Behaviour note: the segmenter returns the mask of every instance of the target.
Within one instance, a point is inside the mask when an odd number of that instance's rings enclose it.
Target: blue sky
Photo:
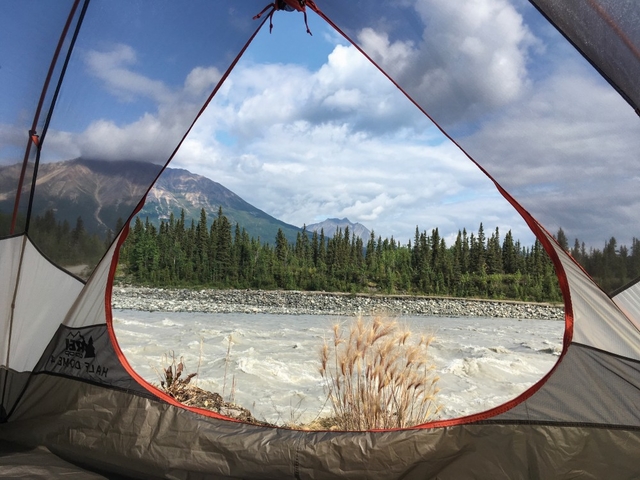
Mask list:
[[[276,218],[300,227],[330,217],[346,218],[404,242],[412,238],[416,225],[427,231],[437,226],[450,243],[459,228],[476,231],[481,221],[488,232],[498,226],[503,236],[509,229],[526,244],[534,240],[528,229],[491,183],[411,102],[340,36],[313,13],[308,14],[312,36],[308,36],[300,13],[276,12],[272,34],[266,24],[182,146],[172,165],[210,177]],[[637,191],[632,152],[640,149],[639,123],[633,112],[525,0],[406,0],[402,6],[416,12],[410,31],[394,30],[392,18],[377,31],[353,27],[352,34],[468,147],[483,154],[478,160],[553,233],[562,226],[571,241],[574,237],[600,248],[611,235],[628,244],[636,233],[627,226],[635,219],[636,200],[627,192]],[[105,35],[86,36],[77,47],[49,137],[46,161],[84,156],[117,160],[125,158],[162,162],[181,132],[176,118],[186,121],[204,92],[212,89],[240,41],[229,45],[228,54],[209,55],[231,37],[208,23],[215,11],[206,13],[193,3],[177,5],[167,0],[143,11],[142,3],[130,2],[124,18],[94,1],[83,31],[103,31]],[[258,1],[242,4],[243,14],[229,16],[239,23],[228,26],[243,43],[258,23],[249,18],[264,6]],[[155,29],[156,21],[182,18],[183,13],[192,23],[176,19],[171,29]],[[0,139],[10,139],[10,129],[4,121],[0,106]],[[614,157],[616,168],[603,168],[605,158]],[[0,162],[8,163],[7,147],[0,149]],[[362,22],[379,12],[362,12]],[[606,189],[593,185],[593,173]]]
[[[527,229],[496,192],[492,184],[437,131],[426,117],[369,62],[315,16],[310,16],[311,37],[305,33],[301,14],[275,14],[272,34],[264,27],[230,78],[228,89],[224,88],[200,121],[174,164],[202,172],[230,188],[248,201],[283,220],[299,226],[321,221],[329,217],[347,218],[361,223],[381,235],[407,241],[412,238],[417,224],[422,231],[437,227],[446,231],[450,242],[459,228],[477,229],[483,219],[494,223],[503,215],[499,223],[503,231],[517,227],[522,238],[533,241]],[[467,207],[480,199],[501,209],[482,217],[466,214]],[[225,121],[217,114],[232,106],[239,110],[242,120]],[[209,143],[212,151],[190,151],[192,141],[199,148]],[[206,140],[212,138],[231,149],[221,149]]]

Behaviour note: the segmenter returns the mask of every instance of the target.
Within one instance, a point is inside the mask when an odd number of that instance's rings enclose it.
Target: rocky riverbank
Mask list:
[[[304,315],[325,315],[348,316],[360,314],[383,313],[396,316],[411,316],[420,315],[461,317],[459,316],[560,320],[564,318],[564,307],[556,305],[503,301],[388,295],[358,295],[318,292],[280,291],[164,289],[141,287],[113,286],[112,308],[150,311],[179,312],[230,313],[258,313]]]

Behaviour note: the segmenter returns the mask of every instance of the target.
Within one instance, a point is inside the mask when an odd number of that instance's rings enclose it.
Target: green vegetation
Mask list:
[[[508,232],[502,241],[497,227],[487,239],[482,223],[476,233],[459,232],[453,246],[448,246],[436,227],[429,233],[416,228],[414,241],[403,245],[393,238],[383,239],[372,232],[366,244],[346,228],[327,238],[323,231],[309,234],[304,227],[292,245],[279,230],[273,246],[257,238],[252,238],[237,224],[233,228],[221,209],[208,229],[206,212],[202,209],[199,221],[186,226],[184,215],[161,222],[159,229],[149,222],[137,218],[120,256],[126,282],[155,286],[268,289],[287,289],[317,291],[404,293],[410,294],[558,302],[562,299],[553,265],[540,243],[525,247]],[[640,241],[634,238],[631,250],[624,247],[616,248],[615,238],[610,240],[603,251],[592,249],[588,252],[578,241],[572,251],[567,247],[565,234],[561,229],[557,234],[561,244],[606,288],[613,289],[640,275]]]
[[[159,228],[147,220],[136,219],[120,256],[120,281],[152,286],[309,290],[360,293],[395,293],[559,302],[561,297],[553,266],[539,242],[527,248],[514,239],[509,230],[502,240],[497,227],[487,239],[482,223],[476,233],[459,232],[453,245],[448,246],[436,227],[429,233],[416,227],[414,240],[404,245],[392,238],[383,239],[372,234],[365,242],[346,229],[328,238],[322,233],[300,231],[295,242],[290,242],[280,230],[273,245],[252,237],[236,223],[234,227],[220,209],[211,223],[202,209],[198,223],[192,220],[187,223],[184,215],[161,222]],[[44,254],[62,266],[87,265],[89,270],[97,263],[112,240],[112,233],[103,239],[86,231],[82,218],[78,217],[73,227],[66,221],[58,222],[53,211],[49,210],[42,216],[34,216],[29,231],[30,236]],[[634,238],[631,247],[619,246],[613,237],[606,242],[603,250],[586,247],[576,239],[571,249],[561,228],[556,235],[559,242],[606,291],[612,291],[640,276],[640,240]],[[8,234],[9,215],[0,214],[0,226],[4,226],[3,234]]]
[[[57,264],[66,267],[83,266],[89,271],[96,265],[113,239],[112,234],[106,238],[101,238],[96,234],[90,234],[85,228],[83,219],[79,216],[72,227],[67,220],[61,221],[57,220],[54,211],[50,209],[41,216],[35,215],[32,219],[29,230],[29,236],[41,252]],[[0,213],[0,237],[10,235],[11,215]],[[24,230],[25,218],[20,214],[17,219],[17,223],[20,227],[15,230],[20,233]]]
[[[634,237],[630,248],[624,245],[618,246],[616,240],[613,236],[606,242],[603,250],[595,249],[586,250],[585,244],[576,239],[572,248],[569,248],[563,231],[560,229],[557,236],[559,242],[583,267],[601,287],[605,292],[612,292],[640,276],[640,240]]]
[[[448,247],[436,228],[429,234],[416,228],[415,241],[404,246],[392,238],[383,240],[372,233],[366,244],[346,229],[327,239],[323,232],[310,234],[303,228],[294,244],[290,244],[282,233],[278,232],[273,246],[250,236],[237,224],[233,227],[220,209],[209,229],[204,209],[197,224],[193,221],[186,226],[184,215],[161,223],[159,229],[148,221],[137,218],[122,251],[120,260],[127,282],[156,286],[269,289],[287,289],[321,291],[400,293],[546,301],[562,301],[552,264],[538,241],[530,248],[523,248],[508,232],[502,243],[497,229],[486,240],[482,224],[476,234],[460,231],[453,246]]]

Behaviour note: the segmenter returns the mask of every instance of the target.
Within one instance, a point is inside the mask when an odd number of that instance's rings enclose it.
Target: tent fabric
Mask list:
[[[3,273],[0,278],[0,358],[6,359],[9,352],[9,345],[11,325],[11,307],[13,303],[13,298],[15,290],[15,286],[20,262],[20,252],[24,239],[20,237],[13,238],[0,241],[0,268]]]
[[[569,282],[571,307],[575,318],[579,318],[580,322],[574,322],[572,339],[577,343],[586,345],[636,360],[640,359],[637,347],[640,337],[640,332],[638,328],[640,320],[636,317],[625,315],[609,298],[559,246],[555,244],[555,249]]]
[[[551,376],[538,391],[529,398],[505,413],[494,417],[497,421],[510,420],[567,422],[597,425],[636,426],[640,424],[639,408],[640,402],[637,392],[640,386],[640,363],[636,360],[632,360],[586,346],[573,343]]]
[[[635,1],[631,0],[615,1],[589,0],[583,3],[563,2],[548,0],[531,0],[557,27],[600,71],[636,111],[640,115],[640,89],[637,80],[640,76],[640,15]]]
[[[340,477],[377,479],[400,478],[494,478],[498,479],[553,478],[632,478],[637,469],[637,450],[640,444],[637,428],[615,428],[577,424],[521,422],[483,422],[444,428],[375,432],[309,432],[263,427],[207,418],[165,403],[84,383],[77,385],[75,380],[38,375],[12,421],[4,426],[3,437],[11,435],[15,442],[29,444],[35,440],[63,459],[81,459],[97,469],[138,478],[234,478],[259,479],[302,478],[327,479]],[[52,401],[43,401],[43,391]]]
[[[34,480],[48,480],[52,478],[62,478],[72,480],[104,480],[115,477],[110,475],[106,476],[88,470],[63,460],[44,447],[26,448],[0,441],[0,476],[7,478],[26,478]]]
[[[82,283],[63,271],[41,255],[29,241],[24,241],[24,252],[22,248],[24,238],[12,238],[7,244],[13,250],[5,252],[15,259],[21,259],[20,272],[16,271],[14,276],[6,278],[18,279],[17,288],[6,289],[8,313],[3,317],[2,328],[5,332],[11,327],[11,346],[5,365],[18,371],[31,371],[41,356],[44,348],[49,342],[58,325],[64,321],[65,316],[83,287]],[[38,302],[33,302],[33,292],[38,292]],[[15,305],[13,312],[10,305]],[[46,304],[48,308],[41,308]]]
[[[124,235],[122,233],[110,247],[102,262],[100,262],[89,279],[84,285],[82,291],[78,294],[76,302],[69,308],[63,323],[68,327],[77,328],[95,325],[103,324],[107,322],[107,313],[110,312],[110,304],[107,300],[107,294],[110,298],[110,287],[116,260],[113,259],[117,253],[120,243],[123,239]]]
[[[629,318],[640,318],[640,283],[636,283],[623,290],[613,297],[614,301],[622,311],[626,312]]]
[[[80,328],[60,327],[45,350],[40,362],[32,369],[33,373],[49,373],[69,377],[75,377],[91,383],[99,384],[134,392],[143,395],[150,394],[136,382],[122,365],[112,345],[106,324]]]
[[[18,8],[16,2],[7,2],[15,16],[0,16],[0,57],[11,60],[0,74],[0,121],[12,124],[10,140],[0,148],[14,162],[1,166],[0,186],[13,185],[22,193],[0,198],[0,213],[20,221],[17,229],[0,228],[0,471],[33,476],[51,474],[125,476],[137,478],[478,478],[631,478],[638,475],[637,454],[640,447],[640,284],[635,284],[610,299],[542,226],[550,211],[532,202],[505,158],[537,165],[540,159],[526,148],[505,152],[490,148],[469,134],[483,118],[482,95],[461,69],[442,79],[443,55],[437,44],[458,41],[465,32],[443,32],[431,14],[456,15],[443,2],[320,2],[318,13],[357,46],[495,182],[498,189],[527,222],[553,260],[565,295],[566,327],[562,355],[551,373],[520,397],[489,412],[404,430],[372,432],[308,432],[243,424],[180,405],[141,380],[122,355],[113,332],[110,293],[120,247],[129,230],[115,231],[119,216],[130,220],[142,204],[145,194],[179,146],[261,24],[252,20],[265,3],[250,0],[223,7],[207,0],[157,3],[96,1],[38,2],[39,8]],[[84,280],[71,273],[78,268],[41,239],[27,207],[42,206],[47,200],[39,176],[44,168],[62,184],[85,181],[83,161],[100,160],[105,176],[121,161],[133,166],[145,161],[144,178],[120,192],[122,211],[102,212],[95,228],[116,236]],[[635,109],[638,105],[638,12],[634,2],[576,3],[537,0],[532,2],[590,59]],[[110,96],[102,96],[87,68],[108,60],[103,45],[117,45],[116,56],[133,61],[137,50],[145,47],[159,82],[145,84],[163,101],[181,108],[158,130],[145,137],[111,142],[112,127],[124,111],[132,120],[163,115],[149,102],[122,102],[116,115]],[[102,158],[70,160],[48,146],[47,130],[82,134],[93,119],[99,117],[106,132],[101,141],[84,138]],[[97,206],[67,198],[52,206],[58,218],[72,225],[79,216],[91,217]],[[201,47],[197,55],[187,55],[161,35],[176,21],[188,25],[193,46]],[[34,117],[42,143],[35,145],[28,140]],[[591,146],[605,159],[610,155],[603,144]],[[61,54],[50,71],[51,59],[58,44]],[[51,70],[53,83],[42,93],[42,86]],[[475,122],[462,124],[460,111]],[[545,150],[553,162],[552,140]],[[467,59],[462,55],[453,61],[463,65]],[[42,97],[42,116],[35,115]]]

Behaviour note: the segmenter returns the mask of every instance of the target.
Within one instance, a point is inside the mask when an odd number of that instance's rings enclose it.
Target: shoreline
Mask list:
[[[113,285],[112,306],[115,309],[157,312],[230,313],[262,313],[266,314],[351,316],[381,313],[397,316],[487,317],[525,319],[564,320],[564,307],[559,305],[501,300],[491,300],[401,295],[375,295],[328,292],[312,292],[277,290],[228,290],[136,287],[124,285]]]

